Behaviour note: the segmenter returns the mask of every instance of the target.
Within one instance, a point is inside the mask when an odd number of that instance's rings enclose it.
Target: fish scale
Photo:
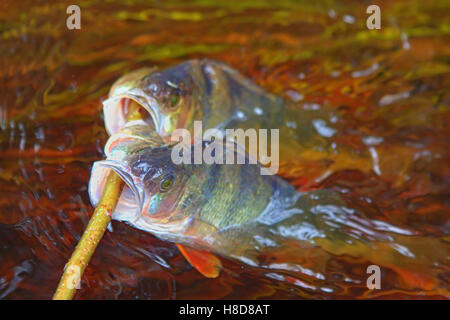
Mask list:
[[[271,188],[265,188],[260,178],[252,179],[248,176],[246,165],[239,165],[231,169],[229,165],[204,165],[205,169],[208,173],[212,171],[218,171],[217,179],[215,184],[210,193],[210,200],[205,206],[200,216],[202,220],[206,221],[219,229],[244,223],[251,219],[255,218],[264,208],[264,204],[268,202],[268,199],[272,192]],[[262,189],[267,192],[259,192]]]

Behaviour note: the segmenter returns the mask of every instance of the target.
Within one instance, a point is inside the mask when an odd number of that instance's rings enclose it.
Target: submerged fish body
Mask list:
[[[308,175],[316,178],[337,170],[358,168],[369,171],[373,167],[369,151],[355,151],[351,148],[333,144],[332,138],[336,130],[330,120],[331,112],[324,107],[305,109],[266,91],[226,64],[212,60],[205,59],[201,60],[191,60],[167,69],[147,68],[138,70],[128,74],[118,80],[111,89],[109,97],[104,103],[105,127],[111,135],[124,125],[128,99],[134,100],[147,110],[150,116],[147,120],[166,143],[170,142],[172,133],[178,128],[189,129],[193,137],[194,121],[202,121],[203,130],[215,128],[223,131],[228,128],[237,129],[279,129],[279,163],[274,164],[278,167],[288,168],[294,164]],[[314,173],[311,168],[307,169],[309,163],[322,164]],[[252,153],[251,148],[246,148],[247,152]],[[268,140],[269,151],[271,146]],[[258,157],[257,153],[252,155]]]
[[[302,193],[280,177],[260,175],[260,164],[205,164],[175,164],[171,158],[173,146],[165,144],[150,126],[136,123],[121,129],[109,139],[105,147],[107,160],[96,162],[93,167],[89,188],[92,203],[96,206],[102,193],[108,172],[114,169],[126,183],[112,218],[153,234],[162,239],[177,243],[188,261],[207,277],[216,277],[220,270],[220,260],[210,253],[235,259],[253,266],[299,273],[305,272],[305,255],[312,257],[318,269],[325,268],[324,263],[334,255],[346,255],[355,259],[365,259],[378,265],[409,270],[406,277],[410,282],[411,274],[422,274],[435,263],[442,263],[447,255],[447,250],[439,241],[421,238],[414,231],[401,229],[384,222],[367,219],[358,211],[348,207],[338,194],[328,190],[320,190]],[[246,152],[242,148],[236,146],[228,152]],[[424,244],[435,249],[423,254]],[[323,281],[319,273],[316,280]],[[203,142],[202,148],[207,147],[207,142]],[[424,281],[427,286],[435,285]],[[424,288],[421,281],[417,286]]]
[[[265,91],[225,64],[212,60],[191,60],[173,67],[162,70],[151,68],[140,69],[126,75],[118,80],[110,90],[109,99],[104,102],[105,124],[107,131],[112,134],[125,124],[125,109],[124,98],[135,100],[147,110],[158,134],[164,139],[168,139],[175,129],[180,128],[192,130],[194,121],[201,120],[204,128],[236,128],[238,123],[247,123],[259,126],[263,120],[267,125],[263,128],[272,128],[271,122],[277,123],[276,128],[281,125],[279,118],[286,109],[282,99]],[[265,113],[264,117],[260,116]]]
[[[164,239],[188,244],[199,248],[219,250],[223,255],[231,255],[236,246],[231,243],[233,239],[221,236],[224,232],[239,228],[259,219],[267,220],[274,216],[276,211],[292,205],[299,195],[293,186],[277,176],[265,176],[260,174],[260,164],[249,164],[248,157],[245,164],[212,164],[176,164],[171,160],[172,146],[163,143],[149,126],[134,125],[122,128],[108,140],[104,150],[108,159],[94,163],[89,188],[92,204],[96,205],[100,199],[108,172],[113,169],[127,182],[112,218],[121,221],[126,221],[138,228],[152,233]],[[229,152],[246,152],[237,146]],[[203,142],[202,149],[207,145]],[[166,191],[164,183],[168,186]]]

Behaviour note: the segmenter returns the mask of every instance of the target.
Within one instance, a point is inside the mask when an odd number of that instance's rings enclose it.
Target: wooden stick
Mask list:
[[[124,183],[120,177],[116,172],[112,171],[108,176],[104,191],[99,203],[93,214],[87,227],[68,262],[65,266],[63,275],[61,278],[52,300],[71,300],[73,297],[80,282],[81,278],[107,227],[111,220],[111,216],[116,206],[124,185]],[[128,108],[127,121],[137,120],[142,118],[139,105],[135,102],[131,101]]]

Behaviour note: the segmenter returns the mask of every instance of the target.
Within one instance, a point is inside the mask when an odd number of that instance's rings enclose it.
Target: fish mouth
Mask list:
[[[151,126],[159,133],[161,132],[162,120],[162,116],[158,110],[158,105],[156,100],[146,95],[139,89],[132,89],[131,92],[112,96],[103,102],[103,107],[105,127],[108,134],[111,135],[118,131],[126,125],[126,118],[130,99],[140,105],[143,109],[147,111],[149,118],[144,120],[146,124]]]
[[[130,173],[129,174],[130,169],[125,165],[120,162],[112,160],[102,160],[94,163],[88,189],[90,199],[93,206],[97,207],[106,186],[107,179],[110,173],[114,172],[118,174],[125,184],[115,208],[112,214],[112,218],[116,220],[133,222],[137,220],[142,212],[143,200],[143,195],[142,188],[136,185]]]

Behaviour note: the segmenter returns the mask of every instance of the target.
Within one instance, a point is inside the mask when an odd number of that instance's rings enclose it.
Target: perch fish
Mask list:
[[[105,126],[108,133],[112,134],[125,125],[127,106],[130,100],[134,100],[148,112],[147,121],[167,144],[170,140],[175,129],[182,128],[190,130],[193,137],[194,121],[202,121],[203,130],[215,128],[223,131],[228,128],[235,129],[279,129],[279,162],[272,165],[286,172],[293,167],[303,176],[307,176],[310,180],[321,179],[339,170],[357,168],[366,172],[372,170],[374,165],[373,158],[368,150],[354,150],[352,147],[334,143],[333,136],[338,133],[337,118],[332,109],[322,106],[318,108],[308,108],[269,93],[226,64],[208,59],[188,61],[175,66],[161,70],[157,68],[143,68],[127,74],[117,80],[110,90],[109,97],[104,103]],[[248,147],[246,151],[258,158]],[[271,149],[270,140],[267,147]]]
[[[314,263],[319,270],[331,255],[347,255],[356,259],[362,258],[379,265],[395,269],[403,276],[410,287],[430,288],[436,285],[427,276],[427,268],[446,259],[447,251],[438,240],[422,237],[412,230],[399,228],[382,221],[368,219],[361,213],[347,206],[337,193],[327,190],[320,190],[303,193],[278,176],[265,176],[260,174],[259,164],[252,164],[248,161],[244,164],[175,164],[171,159],[172,145],[165,144],[156,132],[148,125],[136,123],[126,126],[112,135],[105,146],[106,160],[95,162],[89,186],[91,201],[95,206],[100,199],[109,170],[113,170],[119,174],[126,184],[112,218],[129,223],[136,228],[149,232],[162,239],[176,243],[187,260],[206,277],[217,277],[222,267],[218,255],[238,260],[252,266],[295,272],[304,272],[304,256],[314,257]],[[229,152],[246,152],[243,148],[235,145]],[[316,281],[324,281],[318,274]],[[203,142],[202,148],[207,147],[207,142]],[[423,250],[424,246],[434,250]]]

